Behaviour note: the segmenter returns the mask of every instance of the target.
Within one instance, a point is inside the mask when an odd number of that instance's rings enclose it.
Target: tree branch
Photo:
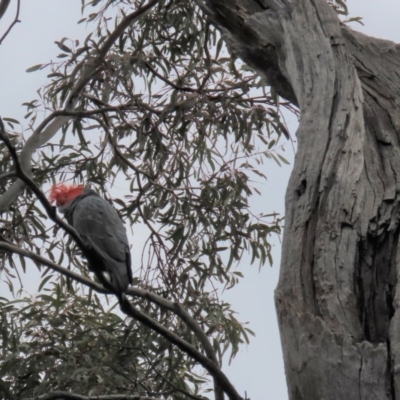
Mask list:
[[[67,116],[60,116],[56,117],[52,114],[44,120],[29,138],[21,152],[19,160],[17,159],[20,170],[24,173],[25,177],[31,180],[31,158],[36,149],[52,138],[64,124],[72,118]],[[99,69],[94,66],[93,62],[88,62],[83,68],[81,77],[78,82],[72,90],[71,93],[66,102],[65,111],[72,111],[75,107],[79,99],[80,92],[93,75],[97,73]],[[8,190],[4,195],[0,197],[0,211],[4,210],[7,207],[15,200],[24,188],[27,183],[20,179],[19,178]],[[5,135],[4,125],[2,129]]]
[[[130,24],[134,23],[156,4],[160,0],[151,0],[148,4],[124,18],[111,34],[100,49],[98,57],[81,62],[81,75],[76,85],[73,87],[69,96],[65,103],[64,112],[69,112],[73,111],[77,104],[82,90],[90,80],[92,76],[96,76],[103,68],[102,61],[113,44]],[[70,116],[58,115],[59,111],[56,111],[43,121],[27,141],[20,155],[20,164],[27,177],[31,178],[31,159],[34,152],[42,145],[52,138],[58,131],[63,126],[73,117]],[[25,183],[21,180],[17,180],[0,199],[0,212],[7,207],[14,201],[25,187]]]
[[[209,33],[209,28],[210,24],[208,22],[206,25],[205,32],[204,45],[204,49],[206,56],[206,61],[205,63],[207,67],[207,71],[200,86],[198,91],[201,92],[205,86],[212,74],[212,62],[208,47]]]
[[[176,302],[173,302],[161,296],[159,296],[151,292],[136,287],[132,287],[128,289],[127,294],[145,299],[163,308],[172,312],[182,319],[197,337],[203,346],[205,351],[207,355],[213,362],[218,363],[215,353],[209,340],[206,334],[201,328],[195,319],[184,309],[182,305]]]
[[[9,33],[16,24],[20,22],[19,18],[20,8],[20,0],[18,0],[17,5],[17,9],[15,18],[6,31],[0,39],[0,46],[4,40]],[[10,0],[2,0],[0,3],[0,21],[4,14],[5,14],[10,3]]]
[[[99,52],[99,58],[104,59],[107,53],[110,49],[112,45],[122,34],[127,27],[131,25],[144,15],[155,5],[160,1],[158,0],[150,0],[146,5],[125,17],[118,25],[113,32],[105,42]]]
[[[41,203],[50,219],[70,235],[84,254],[86,256],[90,256],[86,247],[76,230],[66,222],[59,217],[54,206],[52,206],[44,194],[33,181],[25,172],[20,165],[17,153],[7,135],[1,117],[0,119],[0,138],[5,144],[14,162],[16,174],[21,181],[31,189]]]
[[[176,302],[172,302],[162,297],[148,291],[135,287],[129,289],[127,293],[136,296],[144,298],[172,312],[180,318],[192,331],[202,345],[208,358],[216,364],[219,365],[215,352],[206,334],[197,322],[182,305]],[[219,388],[218,382],[214,377],[214,387],[216,398],[216,400],[224,400],[223,392]]]
[[[196,361],[206,369],[231,400],[243,400],[229,380],[221,370],[217,363],[211,360],[200,352],[197,349],[174,333],[136,308],[124,297],[121,302],[121,310],[127,315],[133,318],[161,335]],[[0,249],[21,255],[46,266],[89,287],[97,292],[105,294],[110,294],[112,293],[99,284],[91,280],[73,272],[37,254],[14,245],[0,241]],[[183,316],[185,322],[188,321],[193,329],[197,324],[187,312],[182,306],[178,306],[169,301],[149,292],[136,288],[130,288],[127,293],[133,295],[145,298],[173,311],[179,316]],[[197,333],[202,329],[198,325]]]
[[[226,376],[221,370],[218,365],[202,354],[194,347],[166,328],[162,325],[155,321],[145,314],[138,310],[125,298],[121,303],[121,310],[126,314],[139,321],[146,326],[160,334],[204,367],[217,382],[231,400],[244,400],[239,394]]]
[[[17,176],[15,171],[10,171],[5,173],[4,173],[0,175],[0,180],[7,179],[11,177],[13,177]]]
[[[190,92],[197,92],[200,90],[192,88],[188,87],[182,87],[177,85],[165,77],[161,74],[154,68],[152,66],[148,61],[143,60],[144,65],[156,76],[165,83],[171,87],[176,90]]]
[[[35,262],[46,266],[51,269],[60,273],[63,275],[73,279],[78,282],[94,290],[99,293],[106,294],[111,294],[108,290],[101,285],[81,275],[76,273],[53,262],[45,258],[40,255],[12,244],[0,241],[0,249],[11,252],[11,253],[15,253],[30,259]]]

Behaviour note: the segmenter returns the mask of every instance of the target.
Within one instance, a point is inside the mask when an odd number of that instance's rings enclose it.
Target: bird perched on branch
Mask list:
[[[81,185],[77,186],[62,183],[52,187],[49,198],[50,202],[55,203],[59,211],[64,214],[69,224],[73,226],[81,238],[87,249],[88,268],[97,275],[102,284],[121,298],[121,294],[126,292],[128,287],[132,282],[131,258],[127,235],[125,228],[115,209],[105,200],[92,190]],[[109,281],[104,278],[103,271],[109,275]]]

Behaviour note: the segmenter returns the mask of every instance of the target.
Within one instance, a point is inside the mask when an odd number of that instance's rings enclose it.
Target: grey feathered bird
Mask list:
[[[88,250],[88,268],[97,275],[107,272],[109,279],[109,285],[108,289],[114,292],[120,297],[132,282],[131,258],[128,240],[125,228],[115,209],[95,192],[81,185],[75,186],[62,183],[51,187],[50,202],[55,202],[60,212],[64,214],[69,224],[73,226],[81,238]],[[99,279],[104,284],[104,274]]]

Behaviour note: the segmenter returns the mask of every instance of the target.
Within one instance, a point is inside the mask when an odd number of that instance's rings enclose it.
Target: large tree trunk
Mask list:
[[[298,150],[286,197],[286,218],[280,279],[276,294],[276,299],[290,399],[318,400],[359,399],[400,399],[400,291],[397,287],[400,262],[398,251],[399,234],[400,128],[400,46],[388,41],[371,38],[355,32],[340,24],[337,15],[325,0],[207,0],[208,11],[214,22],[224,32],[231,47],[245,61],[265,76],[280,95],[298,105],[301,110],[300,126],[297,132]]]

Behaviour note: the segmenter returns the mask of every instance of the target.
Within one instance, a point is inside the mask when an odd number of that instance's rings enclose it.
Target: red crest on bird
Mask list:
[[[65,183],[61,183],[51,187],[50,192],[49,199],[51,203],[55,202],[57,207],[63,206],[69,203],[74,199],[79,196],[83,194],[85,187],[82,185],[70,185]]]

